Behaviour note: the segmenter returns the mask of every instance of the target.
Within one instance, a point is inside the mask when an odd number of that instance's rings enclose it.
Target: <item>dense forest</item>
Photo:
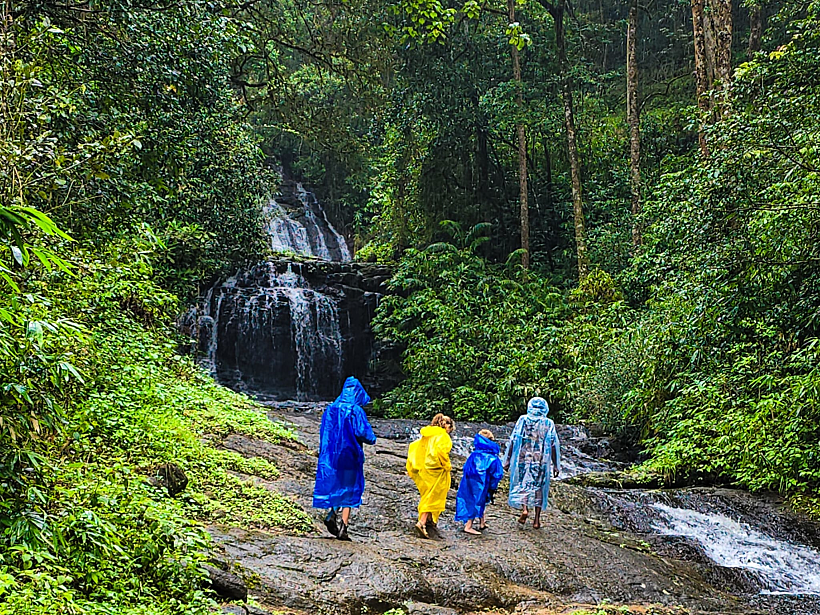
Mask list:
[[[205,613],[211,600],[201,587],[208,538],[200,523],[218,518],[249,527],[306,529],[309,517],[293,502],[237,477],[236,472],[274,477],[275,466],[212,446],[211,437],[237,432],[281,442],[295,437],[289,429],[268,421],[254,402],[217,385],[182,352],[176,318],[215,278],[268,255],[262,207],[284,176],[311,185],[359,259],[388,265],[395,272],[374,324],[379,337],[401,347],[402,383],[374,403],[376,413],[409,418],[446,410],[456,418],[503,422],[519,415],[532,394],[548,397],[560,421],[596,423],[640,450],[641,468],[673,482],[721,481],[752,490],[779,490],[797,509],[820,515],[820,5],[815,1],[540,0],[499,2],[472,0],[93,0],[0,0],[0,598],[0,613]],[[142,477],[169,461],[183,465],[191,482],[185,499],[162,498]]]

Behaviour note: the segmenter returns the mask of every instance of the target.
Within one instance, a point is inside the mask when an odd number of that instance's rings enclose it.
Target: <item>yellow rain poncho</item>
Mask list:
[[[419,517],[423,513],[428,512],[432,514],[433,523],[437,523],[440,514],[445,509],[446,499],[451,483],[451,465],[449,454],[452,447],[452,441],[446,430],[436,426],[426,426],[420,430],[422,438],[409,445],[406,468],[409,475],[414,481],[420,493],[421,498],[418,507]]]

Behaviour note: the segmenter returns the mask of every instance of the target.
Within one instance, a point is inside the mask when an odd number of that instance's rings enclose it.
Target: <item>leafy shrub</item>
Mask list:
[[[381,406],[393,415],[430,418],[435,412],[447,412],[461,419],[486,420],[506,420],[522,411],[531,395],[553,395],[552,386],[560,380],[557,371],[559,359],[557,318],[564,308],[562,297],[556,290],[536,278],[517,278],[502,267],[490,265],[467,247],[459,249],[449,244],[437,244],[423,251],[408,250],[390,284],[399,293],[388,297],[381,304],[374,326],[379,335],[405,346],[403,365],[408,377],[404,383],[381,399]]]

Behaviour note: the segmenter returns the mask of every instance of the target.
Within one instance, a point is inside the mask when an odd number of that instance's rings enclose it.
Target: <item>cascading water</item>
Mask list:
[[[655,490],[588,487],[580,491],[570,486],[556,498],[562,510],[581,511],[584,515],[605,521],[617,529],[644,536],[661,555],[697,562],[712,580],[741,593],[755,594],[778,613],[820,613],[820,536],[817,525],[785,510],[781,504],[738,490],[714,488],[688,488]],[[802,610],[792,610],[797,603]]]
[[[333,227],[316,198],[299,183],[284,180],[280,194],[267,207],[271,245],[274,250],[314,258],[310,261],[297,263],[282,259],[261,263],[232,277],[208,290],[198,308],[188,315],[182,327],[199,339],[200,362],[218,379],[229,386],[264,399],[316,400],[333,398],[338,394],[344,377],[350,374],[366,377],[374,347],[370,326],[379,298],[378,292],[390,272],[380,267],[348,263],[352,257],[343,237]]]
[[[721,514],[708,514],[689,509],[678,508],[662,504],[653,504],[653,508],[661,513],[652,524],[653,529],[664,535],[685,537],[700,545],[707,557],[720,566],[745,569],[753,573],[763,593],[777,594],[820,595],[820,553],[803,545],[797,545],[773,538],[753,528],[748,524],[739,522]]]
[[[338,262],[351,262],[351,253],[344,239],[328,220],[326,213],[313,194],[304,189],[302,183],[284,182],[282,192],[271,200],[265,210],[268,218],[268,230],[272,249],[277,252],[297,254],[303,256]]]

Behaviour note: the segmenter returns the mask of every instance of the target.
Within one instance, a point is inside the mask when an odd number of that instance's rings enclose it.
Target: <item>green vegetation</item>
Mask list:
[[[562,421],[594,421],[640,445],[649,454],[646,469],[683,481],[720,480],[758,490],[771,489],[794,495],[795,505],[816,514],[820,485],[818,335],[818,228],[820,125],[817,120],[820,7],[815,3],[802,15],[785,6],[772,18],[768,53],[752,54],[733,74],[730,109],[704,118],[680,103],[684,90],[643,117],[645,156],[643,182],[643,213],[633,219],[642,241],[634,246],[629,235],[628,186],[625,180],[627,134],[617,127],[624,119],[611,105],[614,87],[584,94],[581,114],[592,113],[597,122],[584,127],[586,205],[592,271],[575,284],[569,270],[535,248],[529,271],[515,267],[515,254],[502,266],[505,240],[496,241],[497,222],[489,243],[471,250],[458,241],[403,253],[393,284],[400,294],[384,303],[377,322],[381,335],[404,344],[405,383],[382,400],[386,413],[424,415],[447,408],[459,418],[499,420],[517,416],[532,393],[547,394]],[[700,153],[691,128],[704,120],[708,157]],[[543,229],[533,235],[565,241],[568,233]],[[432,189],[422,169],[413,191]],[[530,217],[534,225],[550,223],[549,214]],[[472,219],[457,207],[454,225]],[[536,116],[526,115],[529,126],[544,126]],[[578,51],[593,67],[598,60]],[[437,168],[452,170],[453,166],[437,161]],[[421,246],[431,236],[419,234]]]
[[[514,419],[532,394],[547,395],[559,419],[596,422],[646,451],[644,471],[688,481],[716,480],[789,494],[795,506],[817,516],[820,509],[820,247],[820,3],[750,2],[734,7],[733,36],[699,33],[692,6],[661,0],[648,11],[634,3],[544,0],[529,3],[360,0],[209,2],[203,0],[69,3],[0,1],[0,613],[203,613],[210,604],[200,585],[207,542],[201,523],[219,521],[248,527],[308,529],[307,517],[294,503],[256,483],[278,476],[274,464],[218,448],[232,432],[275,441],[294,437],[250,401],[220,388],[180,354],[172,325],[189,299],[216,277],[266,254],[261,205],[275,188],[274,165],[315,187],[333,222],[351,238],[360,258],[394,265],[393,295],[383,301],[375,323],[379,336],[402,345],[405,382],[377,403],[391,416],[424,416],[443,409],[462,419]],[[181,465],[191,482],[175,499],[147,479],[162,462]],[[707,0],[708,28],[724,28],[726,2]],[[633,49],[640,73],[626,70]]]
[[[74,257],[83,256],[82,276],[72,277],[60,271],[29,282],[26,288],[41,298],[20,308],[27,327],[18,338],[17,377],[4,390],[28,404],[29,391],[44,391],[39,378],[50,380],[50,403],[38,408],[33,403],[28,428],[4,422],[3,531],[0,561],[3,600],[0,613],[114,612],[155,613],[206,613],[209,601],[199,588],[208,543],[201,525],[191,520],[220,522],[249,527],[285,527],[298,532],[311,527],[306,516],[295,503],[252,482],[252,477],[275,478],[278,472],[268,461],[213,448],[233,432],[275,442],[294,437],[287,428],[269,421],[263,409],[216,384],[187,358],[179,357],[167,315],[176,312],[176,299],[151,284],[151,267],[111,255],[102,262],[89,253],[77,252]],[[190,481],[185,493],[170,499],[163,488],[150,486],[151,468],[166,462],[181,465]],[[131,292],[124,310],[123,290]],[[15,374],[7,362],[4,374]]]
[[[208,612],[212,603],[202,588],[209,541],[203,523],[217,521],[250,527],[284,527],[297,532],[309,528],[307,517],[295,503],[253,482],[278,475],[272,463],[218,449],[223,437],[235,432],[273,441],[293,438],[292,431],[270,422],[262,409],[217,385],[180,354],[172,327],[186,297],[200,281],[263,252],[260,203],[273,187],[271,176],[262,166],[263,154],[229,84],[230,61],[243,39],[230,20],[203,3],[132,6],[2,2],[0,30],[0,614],[110,613],[171,614]],[[186,491],[174,498],[148,482],[156,466],[167,462],[179,465],[190,479]]]

